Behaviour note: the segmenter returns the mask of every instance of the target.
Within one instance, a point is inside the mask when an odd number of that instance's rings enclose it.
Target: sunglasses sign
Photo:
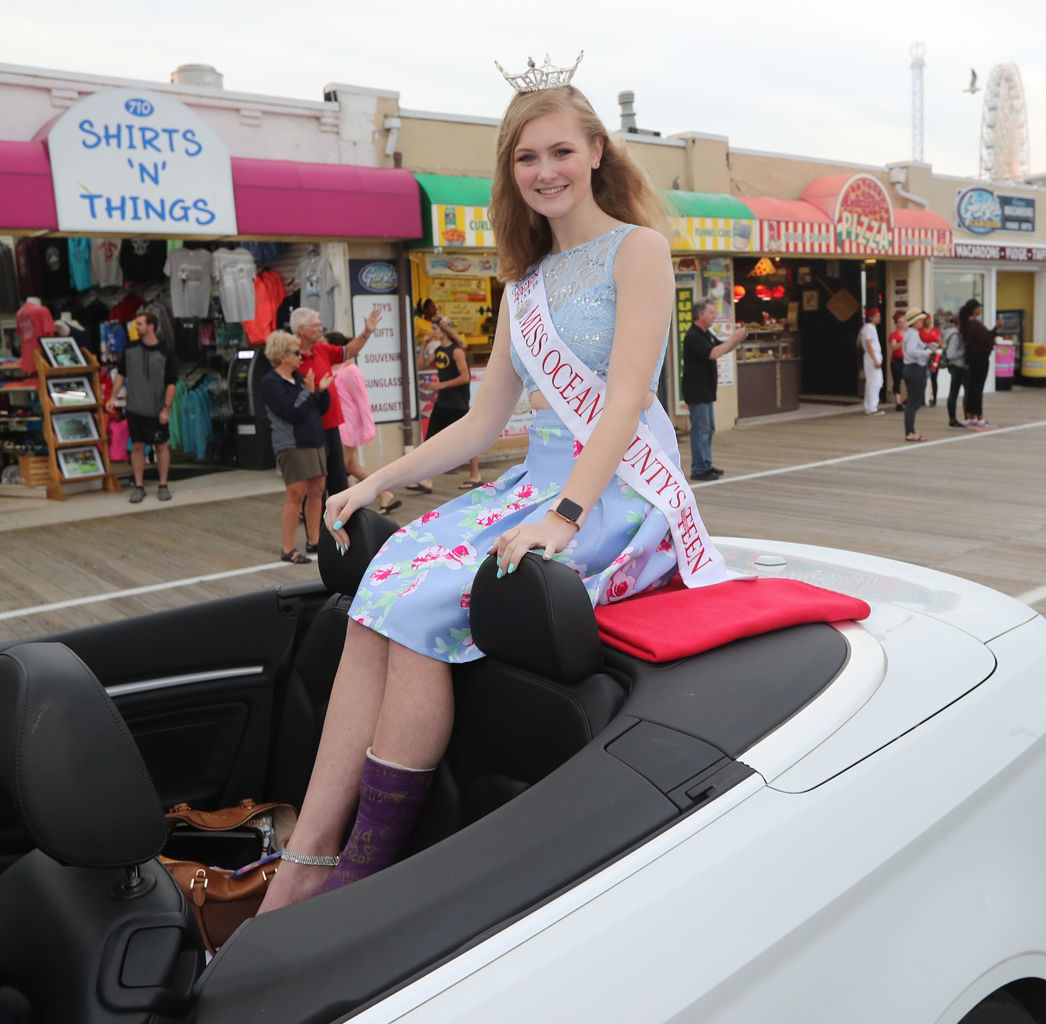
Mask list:
[[[228,235],[237,233],[230,158],[222,139],[195,111],[167,95],[146,90],[115,89],[92,94],[71,107],[52,125],[48,142],[59,229],[87,234]]]

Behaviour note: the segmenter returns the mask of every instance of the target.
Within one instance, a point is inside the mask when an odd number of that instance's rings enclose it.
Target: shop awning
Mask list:
[[[231,162],[239,235],[269,238],[416,238],[421,232],[419,193],[413,175],[407,170],[235,158]],[[0,231],[56,231],[58,222],[46,142],[0,141]]]
[[[672,234],[671,246],[674,252],[744,252],[753,250],[756,238],[755,221],[752,213],[743,201],[732,195],[719,193],[704,193],[671,190],[660,193],[670,215]]]
[[[346,165],[261,160],[233,157],[231,163],[239,234],[265,237],[350,238],[415,238],[422,232],[417,185],[410,171]]]
[[[756,248],[761,251],[772,252],[830,253],[835,251],[834,221],[818,207],[807,201],[745,196],[743,200],[758,219],[759,226]]]
[[[897,254],[904,256],[951,256],[953,251],[953,229],[951,224],[941,216],[926,209],[909,209],[895,208],[894,213],[896,241],[895,245]]]
[[[752,219],[753,213],[742,200],[733,195],[718,193],[703,193],[674,190],[661,192],[662,197],[676,216],[685,217],[732,219]]]
[[[410,248],[470,248],[493,249],[495,245],[494,233],[489,221],[488,209],[491,201],[491,178],[426,174],[414,174],[422,199],[420,239],[410,244]]]
[[[54,230],[57,226],[57,213],[46,145],[42,142],[0,141],[0,230],[19,231]]]

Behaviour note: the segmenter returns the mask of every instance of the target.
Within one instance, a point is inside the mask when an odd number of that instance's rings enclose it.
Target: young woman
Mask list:
[[[326,478],[325,438],[322,417],[330,405],[329,387],[334,377],[329,373],[315,383],[312,369],[303,378],[299,371],[302,355],[298,338],[284,331],[274,331],[266,340],[265,355],[274,368],[262,380],[260,385],[272,431],[272,445],[285,487],[285,501],[281,510],[282,560],[296,564],[308,564],[312,560],[299,552],[294,543],[300,510],[304,501],[307,539],[306,552],[317,551],[322,510],[322,499]]]
[[[451,664],[483,657],[470,640],[467,608],[474,573],[488,551],[497,555],[500,575],[512,573],[532,548],[576,568],[594,603],[663,584],[677,570],[677,561],[666,515],[615,476],[624,453],[647,423],[677,473],[679,458],[671,425],[653,396],[667,344],[675,284],[659,201],[648,180],[608,135],[584,96],[570,85],[517,95],[510,103],[499,133],[491,212],[497,230],[500,272],[507,281],[532,280],[531,268],[540,265],[552,326],[576,359],[606,383],[600,411],[560,374],[555,383],[589,415],[592,430],[582,444],[558,415],[525,364],[526,355],[510,344],[510,322],[524,307],[518,286],[507,286],[488,368],[470,411],[411,452],[328,501],[325,520],[343,553],[348,542],[343,526],[356,510],[371,503],[380,490],[445,472],[489,447],[501,431],[525,386],[535,410],[526,463],[430,512],[394,535],[374,560],[350,608],[346,640],[302,814],[262,908],[266,911],[365,877],[399,858],[450,736],[453,714]],[[344,830],[358,802],[356,823],[340,858]]]
[[[896,312],[893,316],[894,330],[888,335],[888,358],[891,374],[895,407],[895,411],[903,411],[904,407],[902,403],[901,391],[904,363],[902,346],[905,329],[904,316],[903,312]]]
[[[967,369],[966,392],[966,426],[972,429],[991,429],[983,414],[983,392],[989,367],[990,357],[1001,322],[997,321],[995,328],[990,330],[980,321],[983,310],[979,300],[972,298],[961,307],[959,315],[959,328],[964,344]]]
[[[469,408],[471,374],[467,363],[464,342],[447,319],[432,313],[430,334],[425,338],[421,364],[425,369],[436,367],[438,379],[431,387],[437,393],[426,431],[426,440],[463,417]],[[474,456],[469,460],[470,474],[458,487],[463,491],[480,486],[483,482],[480,472],[478,458]],[[407,490],[415,490],[432,493],[432,479],[428,478],[407,486]]]
[[[339,332],[328,332],[325,339],[328,344],[345,348],[345,358],[334,373],[334,389],[339,398],[343,419],[338,428],[347,475],[360,481],[370,475],[359,456],[359,448],[370,443],[376,435],[376,427],[363,374],[356,361],[356,356],[368,339],[363,335],[351,340]],[[392,491],[384,491],[378,497],[380,514],[387,515],[402,505]]]

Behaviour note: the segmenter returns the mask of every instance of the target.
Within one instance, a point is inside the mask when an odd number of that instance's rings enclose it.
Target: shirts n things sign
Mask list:
[[[230,158],[223,140],[192,109],[166,95],[148,90],[114,89],[91,94],[70,108],[52,125],[48,139],[59,230],[86,234],[161,235],[178,237],[236,235],[237,227]]]

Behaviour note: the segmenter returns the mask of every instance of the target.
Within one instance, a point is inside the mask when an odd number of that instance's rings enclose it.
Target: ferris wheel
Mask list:
[[[980,145],[980,177],[1001,182],[1017,182],[1027,177],[1029,170],[1029,149],[1027,112],[1021,76],[1016,63],[996,65],[991,72],[985,92],[982,117]]]

